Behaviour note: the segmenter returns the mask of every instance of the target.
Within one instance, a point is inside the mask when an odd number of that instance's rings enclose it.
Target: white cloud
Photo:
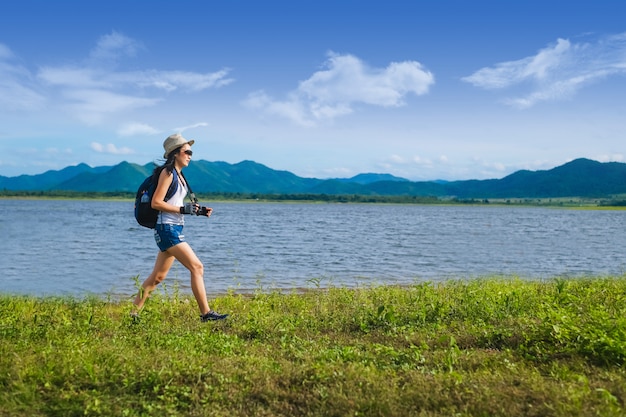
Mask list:
[[[491,170],[491,171],[500,172],[504,172],[507,170],[507,166],[503,163],[499,162],[493,162],[491,163],[485,164],[485,167]]]
[[[313,126],[314,122],[310,118],[305,103],[300,100],[294,95],[290,95],[286,101],[279,101],[275,100],[263,91],[257,91],[250,94],[243,103],[247,107],[254,109],[261,109],[267,114],[279,116],[287,118],[300,125],[305,126]]]
[[[355,171],[352,169],[344,167],[333,167],[335,168],[330,168],[322,170],[323,177],[330,178],[345,178],[356,175]],[[311,174],[311,176],[315,176],[315,174]]]
[[[176,90],[195,92],[211,88],[217,88],[228,84],[234,80],[227,78],[228,70],[222,70],[211,73],[197,73],[185,71],[167,71],[149,70],[124,72],[119,70],[112,70],[122,58],[134,56],[142,46],[134,40],[116,32],[101,38],[83,66],[42,66],[37,75],[38,79],[46,85],[58,89],[57,99],[60,100],[59,107],[66,109],[76,118],[88,124],[101,123],[106,115],[127,113],[135,109],[153,106],[166,99],[162,92],[169,93]],[[148,126],[130,123],[120,129],[118,134],[125,135],[154,133],[158,130]]]
[[[26,87],[16,80],[7,78],[2,78],[2,71],[0,71],[0,109],[4,109],[12,111],[36,110],[41,109],[45,105],[46,99],[43,95],[39,94],[36,90]]]
[[[47,100],[44,95],[37,91],[37,87],[33,81],[31,73],[24,67],[15,62],[15,55],[6,45],[0,44],[0,109],[12,111],[24,111],[41,109]]]
[[[407,162],[405,158],[399,155],[395,154],[393,155],[391,155],[389,159],[391,163],[396,164],[404,164]]]
[[[559,100],[570,97],[583,87],[609,76],[626,74],[626,33],[600,39],[594,43],[573,43],[568,40],[558,39],[556,43],[541,50],[536,55],[513,61],[499,63],[492,67],[483,68],[461,80],[486,89],[505,89],[520,85],[524,88],[528,88],[528,92],[522,96],[504,98],[504,103],[520,108],[528,108],[539,102]]]
[[[65,102],[64,106],[72,112],[75,117],[88,124],[95,124],[100,123],[105,115],[109,113],[120,113],[129,111],[133,109],[152,106],[162,100],[157,98],[145,98],[119,94],[103,90],[91,89],[93,90],[86,89],[82,90],[69,90],[64,92]]]
[[[617,153],[615,154],[606,154],[597,156],[595,159],[600,162],[624,162],[626,157],[622,154]]]
[[[136,56],[138,50],[144,48],[141,44],[133,39],[115,31],[110,34],[104,35],[99,39],[95,48],[90,53],[89,60],[92,65],[100,66],[109,64],[110,65],[115,65],[122,57],[132,57]]]
[[[344,105],[356,102],[382,106],[397,106],[402,105],[404,96],[410,92],[420,95],[426,93],[429,87],[434,81],[432,74],[424,70],[420,63],[414,61],[397,63],[391,63],[385,70],[368,68],[361,60],[351,55],[341,55],[331,54],[330,58],[327,63],[328,69],[317,72],[307,80],[300,83],[298,90],[310,98],[316,103],[320,103]]]
[[[312,125],[317,121],[349,114],[354,111],[354,105],[359,103],[387,107],[397,107],[405,104],[404,100],[407,94],[423,95],[427,93],[434,80],[434,76],[417,61],[393,62],[383,69],[371,68],[358,58],[352,55],[341,55],[331,53],[324,69],[315,73],[307,80],[300,82],[296,90],[288,94],[285,100],[275,100],[261,90],[250,94],[244,104],[251,108],[261,109],[270,114],[283,116],[301,125]]]
[[[412,162],[420,166],[428,167],[433,165],[433,163],[430,159],[422,157],[417,155],[413,157]]]
[[[126,136],[149,135],[159,133],[159,130],[147,124],[134,122],[132,123],[128,123],[120,127],[117,132],[121,136]]]
[[[415,155],[411,157],[405,157],[395,154],[387,158],[390,164],[399,165],[409,165],[425,167],[430,167],[434,166],[436,162],[443,163],[448,163],[448,158],[442,155],[435,160],[425,157],[419,155]]]
[[[103,71],[82,67],[50,67],[42,66],[36,76],[47,85],[74,88],[109,88],[113,87],[112,83],[105,79]]]
[[[462,79],[476,86],[491,89],[505,88],[528,79],[542,80],[546,78],[548,74],[558,69],[560,63],[567,59],[567,55],[571,48],[570,41],[559,39],[556,45],[542,50],[535,57],[529,57],[516,61],[507,62],[496,64],[495,68],[483,68],[469,76]]]
[[[118,74],[114,79],[118,81],[126,82],[146,88],[151,87],[168,91],[174,91],[180,89],[187,91],[196,92],[211,88],[217,88],[225,86],[233,82],[235,80],[227,77],[230,69],[224,69],[219,71],[211,73],[197,73],[182,71],[159,71],[153,70],[149,71]]]
[[[60,65],[56,66],[41,65],[34,77],[27,69],[11,62],[14,56],[10,49],[0,43],[0,109],[17,110],[31,110],[43,107],[47,101],[56,107],[69,111],[71,115],[88,124],[101,123],[106,115],[117,114],[125,115],[135,109],[155,105],[167,99],[170,93],[175,91],[185,93],[202,91],[225,86],[235,81],[229,75],[230,69],[223,69],[213,72],[201,73],[181,70],[163,71],[152,69],[125,71],[120,69],[125,59],[135,56],[143,47],[140,43],[117,32],[101,37],[87,59],[82,64]]]
[[[177,128],[173,129],[175,131],[181,133],[191,129],[194,129],[200,127],[204,127],[208,126],[208,123],[204,122],[200,122],[194,124]]]
[[[196,92],[211,88],[218,88],[230,84],[233,80],[226,77],[229,70],[223,70],[212,73],[203,74],[181,71],[161,71],[153,70],[126,72],[105,72],[100,69],[85,67],[42,67],[37,75],[39,79],[50,85],[69,88],[85,88],[120,89],[132,89],[143,90],[152,88],[168,92],[179,90],[190,92]]]
[[[0,43],[0,59],[5,60],[11,59],[15,56],[14,55],[10,48],[9,48],[5,45]]]
[[[102,153],[112,154],[119,155],[125,155],[135,153],[131,148],[125,147],[118,148],[113,144],[101,144],[97,142],[91,142],[91,148],[97,152]]]

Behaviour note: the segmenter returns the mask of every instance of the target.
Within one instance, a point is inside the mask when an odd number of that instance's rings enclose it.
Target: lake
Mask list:
[[[622,275],[626,267],[624,221],[626,211],[581,210],[523,207],[454,206],[319,203],[211,203],[215,213],[211,218],[187,216],[184,236],[204,263],[207,292],[214,295],[229,291],[246,292],[263,290],[341,286],[364,286],[389,283],[400,284],[451,279],[467,279],[494,275],[538,279],[585,276]],[[133,202],[61,200],[0,200],[0,233],[3,238],[1,264],[0,292],[40,296],[53,295],[130,297],[136,290],[136,275],[141,282],[150,273],[157,251],[152,230],[141,227],[134,221]],[[189,292],[188,272],[176,262],[165,282],[170,289],[176,282],[183,291]]]

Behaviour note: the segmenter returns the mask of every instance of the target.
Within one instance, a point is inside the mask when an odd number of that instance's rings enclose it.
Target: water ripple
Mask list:
[[[215,203],[212,219],[190,217],[185,228],[185,236],[205,264],[207,291],[220,294],[228,290],[254,290],[260,287],[289,288],[317,285],[363,285],[389,282],[398,283],[491,275],[517,275],[530,278],[551,278],[557,276],[624,274],[626,236],[622,231],[626,211],[586,211],[539,208],[340,204]],[[151,270],[157,250],[150,230],[136,225],[132,213],[132,203],[107,201],[36,201],[37,210],[22,210],[33,201],[0,200],[2,213],[18,213],[0,220],[0,232],[4,238],[0,291],[38,295],[133,294],[136,275],[142,281]],[[188,289],[188,272],[176,262],[166,282]]]

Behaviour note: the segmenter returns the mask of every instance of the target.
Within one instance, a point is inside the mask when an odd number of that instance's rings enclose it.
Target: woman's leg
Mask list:
[[[187,242],[182,242],[168,249],[167,252],[174,257],[190,271],[191,279],[191,288],[201,313],[203,315],[209,312],[210,310],[207,299],[204,281],[204,268],[202,263],[193,250]]]
[[[163,252],[160,251],[157,256],[153,270],[143,283],[133,303],[134,303],[133,313],[136,313],[143,308],[143,306],[150,294],[156,287],[159,284],[165,279],[175,259],[175,257],[167,251]]]

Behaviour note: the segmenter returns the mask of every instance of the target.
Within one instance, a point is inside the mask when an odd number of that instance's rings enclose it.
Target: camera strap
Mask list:
[[[181,170],[179,173],[179,174],[184,180],[187,186],[188,191],[189,191],[188,195],[192,203],[196,204],[197,202],[198,204],[198,200],[193,192],[190,184],[182,172]]]

